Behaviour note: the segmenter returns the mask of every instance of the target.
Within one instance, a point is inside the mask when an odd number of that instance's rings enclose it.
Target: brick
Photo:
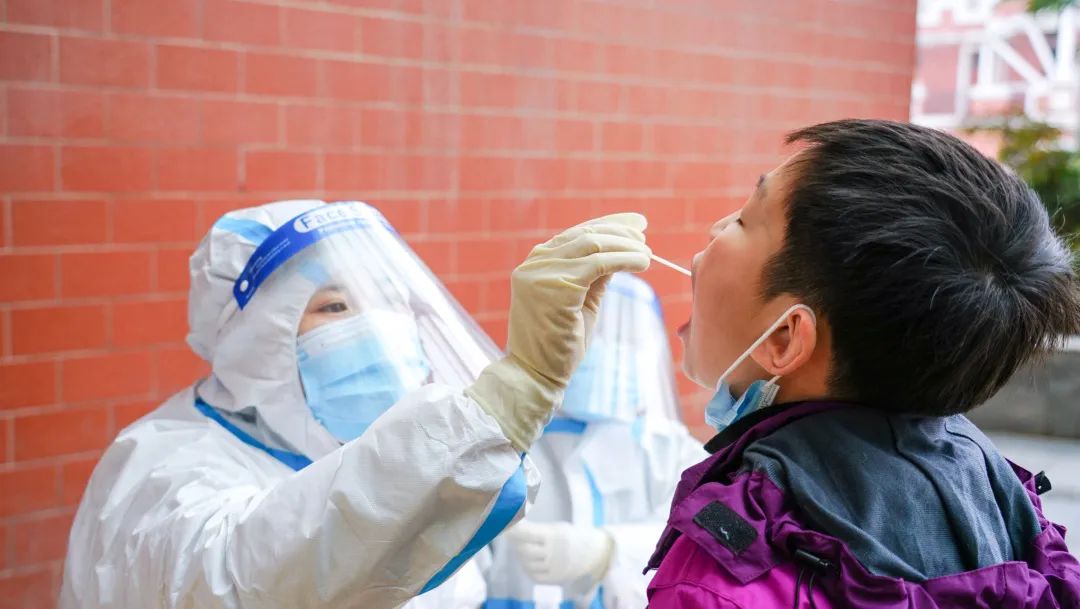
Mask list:
[[[74,245],[105,243],[107,236],[107,201],[96,200],[18,200],[12,202],[11,212],[14,245],[20,246]]]
[[[451,241],[415,241],[409,244],[417,255],[433,273],[442,276],[453,272],[454,247]]]
[[[73,506],[79,503],[97,462],[97,458],[92,458],[66,462],[60,468],[60,485],[61,489],[60,500],[62,506]]]
[[[204,114],[204,140],[209,144],[245,144],[274,143],[278,142],[278,112],[276,104],[227,101],[206,101],[203,108]]]
[[[643,214],[649,219],[650,225],[661,231],[674,231],[689,228],[689,224],[691,201],[683,198],[662,198],[658,197],[639,201],[633,210]],[[692,229],[690,233],[695,236],[699,234],[704,238],[705,234]]]
[[[417,58],[421,57],[424,50],[422,25],[419,23],[392,19],[362,18],[360,26],[360,39],[362,52],[369,55],[376,55],[392,57]]]
[[[328,154],[325,158],[325,171],[324,182],[327,190],[335,192],[350,192],[360,193],[392,188],[402,180],[390,174],[391,169],[389,160],[383,155],[369,154]]]
[[[113,345],[119,347],[136,347],[170,342],[181,343],[184,339],[188,330],[187,313],[187,304],[185,299],[170,299],[114,303],[112,309]]]
[[[518,81],[513,75],[505,73],[496,73],[462,72],[460,85],[462,105],[469,107],[494,107],[511,108],[517,106],[517,91]]]
[[[484,306],[486,310],[496,312],[509,310],[511,297],[511,285],[509,275],[501,279],[491,278],[485,280],[486,286]],[[516,262],[520,263],[521,259]]]
[[[32,309],[11,310],[12,342],[13,352],[18,355],[104,347],[106,339],[104,308],[99,306],[72,306],[68,307],[44,307]]]
[[[203,11],[203,32],[206,40],[235,42],[261,45],[276,46],[280,43],[279,28],[279,7],[232,0],[205,0]],[[243,23],[242,27],[236,26]]]
[[[577,110],[584,112],[603,114],[611,114],[620,111],[622,107],[621,100],[622,95],[620,86],[611,83],[593,82],[578,82],[577,87]],[[685,92],[679,91],[680,96]]]
[[[601,146],[604,151],[619,152],[638,152],[643,149],[644,133],[644,126],[638,123],[604,123],[601,128]]]
[[[452,63],[460,61],[461,51],[461,27],[455,24],[446,22],[424,22],[422,26],[422,52],[425,60],[437,63]],[[429,8],[437,10],[441,8],[449,9],[451,12],[455,9],[451,6],[445,6],[441,3],[433,2]],[[434,11],[424,13],[431,17]]]
[[[518,161],[514,159],[493,157],[466,157],[459,160],[459,173],[460,189],[470,191],[486,191],[509,190],[517,187],[517,169]]]
[[[159,190],[192,191],[236,191],[239,185],[237,152],[230,148],[188,148],[186,149],[163,149],[158,154],[159,177],[158,182]],[[186,230],[189,225],[182,225]]]
[[[111,0],[112,30],[119,33],[136,34],[158,37],[197,37],[200,27],[198,16],[200,2],[196,0],[156,0],[150,3],[143,0]],[[233,25],[237,27],[243,27],[238,24]]]
[[[233,51],[180,46],[160,45],[157,50],[156,78],[158,86],[167,89],[230,92],[238,90],[239,76],[239,53]]]
[[[160,248],[157,253],[157,290],[168,293],[187,292],[190,283],[189,262],[193,248],[186,246],[181,248]]]
[[[360,128],[360,112],[352,108],[340,106],[292,105],[286,108],[286,143],[291,146],[348,147],[352,146],[356,140],[356,135]]]
[[[145,86],[149,84],[150,68],[149,45],[143,42],[65,37],[60,38],[60,78],[62,82],[74,84],[131,87]]]
[[[58,501],[57,472],[54,466],[22,467],[16,470],[0,471],[0,488],[5,489],[0,495],[0,519],[46,509],[56,506]],[[33,607],[38,605],[22,605],[15,603],[11,607]],[[4,594],[1,598],[11,600],[11,594]]]
[[[559,39],[554,42],[552,49],[552,63],[554,68],[561,71],[584,72],[596,72],[605,71],[602,62],[603,55],[600,46],[595,43],[568,39]]]
[[[104,23],[103,0],[7,0],[6,20],[10,23],[29,24],[100,31]]]
[[[405,104],[421,103],[423,97],[421,69],[409,66],[333,61],[328,61],[323,64],[324,76],[324,95],[334,99],[341,99],[359,101],[384,101]]]
[[[135,401],[135,402],[116,404],[111,407],[113,415],[114,427],[116,432],[118,433],[154,409],[158,405],[144,400]]]
[[[56,294],[56,271],[55,256],[49,255],[0,254],[0,292],[0,301],[7,302],[39,300],[53,298]]]
[[[561,231],[590,219],[589,201],[574,199],[555,199],[546,203],[545,208],[544,229],[551,231]]]
[[[151,190],[153,169],[151,150],[132,147],[89,146],[81,147],[71,146],[61,149],[61,177],[65,189],[79,191],[132,192]]]
[[[442,67],[429,67],[421,69],[420,84],[422,95],[420,102],[425,106],[457,106],[459,101],[458,90],[458,77],[456,72]],[[456,127],[459,114],[444,114],[445,119],[451,121],[449,125]],[[438,114],[433,113],[425,116],[426,120],[437,118]],[[445,131],[445,128],[438,131]]]
[[[491,30],[467,27],[459,30],[461,60],[463,63],[489,66],[498,65],[505,61],[506,47],[505,41],[509,42],[514,35],[511,31]]]
[[[159,397],[163,398],[192,384],[199,379],[205,377],[209,372],[209,365],[193,353],[189,348],[183,347],[172,349],[160,349],[156,354],[159,379]]]
[[[15,364],[0,364],[0,409],[4,409],[48,405],[54,403],[57,397],[56,362],[32,362]]]
[[[370,192],[376,190],[449,190],[454,169],[453,161],[440,157],[397,157],[385,154],[326,154],[325,189],[332,191]]]
[[[64,297],[70,298],[125,295],[150,292],[153,270],[151,253],[143,251],[131,251],[129,252],[101,252],[61,254],[61,292]]]
[[[562,152],[565,145],[566,151],[581,150],[589,150],[593,148],[595,127],[585,121],[564,121],[546,118],[532,118],[528,120],[522,119],[522,124],[517,131],[522,134],[515,140],[509,138],[508,134],[500,133],[493,134],[500,142],[498,148],[506,148],[549,152],[554,151]]]
[[[60,515],[41,517],[28,521],[21,521],[14,529],[14,558],[13,565],[19,567],[37,565],[59,560],[65,557],[69,534],[74,515],[72,512]]]
[[[521,160],[518,171],[518,187],[522,189],[559,190],[568,184],[569,168],[570,164],[577,165],[581,161],[556,157],[557,158],[530,158]]]
[[[392,172],[398,174],[400,181],[396,184],[397,188],[402,189],[430,191],[446,191],[451,189],[454,181],[454,164],[451,158],[437,156],[424,156],[420,157],[409,157],[396,160],[391,158],[390,165]]]
[[[318,62],[313,59],[278,54],[248,53],[245,57],[246,76],[244,86],[244,91],[255,94],[298,97],[315,97],[318,93]]]
[[[479,324],[481,328],[491,339],[495,344],[501,346],[506,345],[507,341],[507,329],[508,319],[504,314],[498,316],[490,317],[479,320]]]
[[[359,144],[365,147],[383,147],[392,149],[413,148],[420,146],[422,137],[420,132],[422,113],[397,110],[366,108],[361,110],[359,137]]]
[[[60,91],[12,88],[7,93],[7,116],[9,133],[16,136],[82,138],[98,138],[104,135],[104,96],[98,92],[74,91]]]
[[[456,250],[456,272],[463,275],[485,273],[509,273],[518,261],[513,247],[508,245],[504,239],[497,239],[485,238],[483,239],[458,239],[455,244]]]
[[[69,403],[108,398],[133,397],[148,394],[152,388],[152,354],[144,352],[105,355],[77,358],[69,358],[61,363],[62,399]]]
[[[0,191],[9,194],[16,192],[31,192],[50,191],[55,189],[55,153],[53,148],[48,146],[32,146],[0,144]]]
[[[648,117],[661,114],[667,114],[664,106],[665,100],[663,89],[655,87],[639,86],[626,86],[624,97],[626,101],[626,111],[629,115]],[[576,99],[567,107],[577,107]]]
[[[194,242],[199,236],[196,226],[197,222],[197,204],[193,201],[181,199],[155,199],[149,200],[133,199],[121,199],[114,204],[113,225],[114,241],[121,243],[151,243]]]
[[[4,598],[5,606],[15,608],[53,609],[56,605],[57,596],[53,580],[53,567],[49,565],[43,565],[30,571],[24,570],[14,571],[0,579],[0,598]]]
[[[483,200],[463,199],[465,200],[437,201],[431,202],[427,207],[427,231],[432,234],[448,233],[481,232],[488,230],[491,211],[491,205],[489,201]]]
[[[519,146],[528,147],[523,143],[525,131],[532,129],[531,122],[519,117],[488,115],[466,115],[461,118],[461,140],[460,144],[463,149],[475,151],[505,149],[511,149]]]
[[[543,227],[542,216],[547,203],[537,200],[517,200],[515,201],[492,201],[490,206],[491,230],[496,232],[530,230],[534,230]]]
[[[245,156],[245,189],[250,190],[289,191],[309,191],[315,189],[318,158],[315,154],[272,151],[252,151]]]
[[[0,80],[19,81],[47,81],[52,80],[52,49],[49,36],[43,35],[17,33],[13,32],[0,32]]]
[[[377,208],[396,231],[404,235],[420,232],[424,225],[423,220],[424,212],[427,202],[395,200],[391,201],[368,201]]]
[[[3,345],[2,352],[4,356],[12,355],[10,335],[12,331],[10,310],[0,310],[0,339]]]
[[[594,146],[594,128],[592,123],[585,121],[562,120],[557,123],[555,129],[555,141],[556,149],[563,152],[568,151],[577,151],[592,150]]]
[[[17,461],[47,458],[104,448],[110,442],[108,410],[100,407],[80,409],[67,409],[61,412],[22,416],[14,418],[15,457]],[[95,379],[98,384],[109,384],[110,378],[102,376]]]
[[[295,9],[285,8],[282,23],[283,46],[298,48],[350,52],[358,49],[360,28],[358,19],[352,15],[315,10]]]
[[[688,190],[716,188],[721,188],[729,183],[724,168],[720,164],[703,162],[682,162],[674,166],[673,185],[678,190]]]
[[[403,5],[406,4],[403,0],[327,0],[330,4],[346,6],[356,8],[365,8],[387,10],[396,11],[403,10]]]
[[[113,140],[125,142],[162,142],[177,145],[196,142],[200,139],[202,116],[201,108],[198,102],[183,98],[154,96],[142,94],[125,94],[110,95],[108,99],[108,136]]]
[[[472,312],[476,312],[481,309],[484,291],[486,288],[486,280],[457,280],[455,281],[448,281],[444,284],[451,294],[466,311]]]

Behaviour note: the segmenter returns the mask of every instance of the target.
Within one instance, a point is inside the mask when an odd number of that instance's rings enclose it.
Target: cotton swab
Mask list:
[[[658,263],[681,273],[688,277],[692,277],[692,272],[670,261],[653,254],[649,254],[651,259]]]

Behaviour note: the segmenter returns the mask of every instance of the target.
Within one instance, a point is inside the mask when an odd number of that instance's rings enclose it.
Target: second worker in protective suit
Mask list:
[[[211,374],[121,432],[96,466],[73,523],[61,594],[61,608],[398,607],[418,594],[438,588],[520,515],[536,491],[538,476],[526,452],[542,432],[582,356],[607,282],[614,271],[643,271],[649,264],[642,217],[630,213],[605,217],[567,231],[537,247],[513,273],[508,354],[494,362],[497,352],[374,209],[357,202],[288,201],[230,213],[217,222],[192,257],[188,342],[211,366]]]
[[[526,518],[492,543],[486,571],[488,589],[487,609],[637,609],[645,606],[648,579],[642,572],[666,523],[670,503],[682,471],[705,456],[703,445],[691,436],[679,416],[670,348],[657,297],[647,283],[631,274],[616,274],[608,286],[586,356],[570,382],[560,409],[529,453],[544,481]]]

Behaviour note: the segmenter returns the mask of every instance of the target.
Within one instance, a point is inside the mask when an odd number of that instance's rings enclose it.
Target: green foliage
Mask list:
[[[1029,12],[1035,12],[1043,10],[1060,10],[1070,6],[1076,6],[1080,5],[1080,0],[1029,0]]]
[[[1074,248],[1080,249],[1080,152],[1062,149],[1058,145],[1060,131],[1052,126],[1020,117],[1004,119],[1000,124],[976,129],[998,132],[1002,138],[1002,146],[999,153],[999,159],[1014,169],[1038,194],[1047,208],[1054,226],[1071,240]]]

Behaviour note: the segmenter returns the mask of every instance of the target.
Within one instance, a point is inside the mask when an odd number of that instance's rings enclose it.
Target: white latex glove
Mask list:
[[[553,410],[560,402],[568,382],[584,355],[604,291],[613,273],[621,271],[638,272],[648,269],[650,250],[645,244],[644,231],[648,222],[638,213],[625,213],[602,217],[574,227],[535,247],[523,263],[512,274],[507,357],[487,367],[466,393],[497,421],[507,437],[518,450],[525,451],[539,437]]]
[[[566,585],[586,576],[590,577],[592,584],[599,583],[607,572],[614,549],[614,541],[610,534],[599,528],[573,525],[567,522],[539,523],[522,520],[507,532],[506,536],[525,570],[534,581],[543,584]]]

